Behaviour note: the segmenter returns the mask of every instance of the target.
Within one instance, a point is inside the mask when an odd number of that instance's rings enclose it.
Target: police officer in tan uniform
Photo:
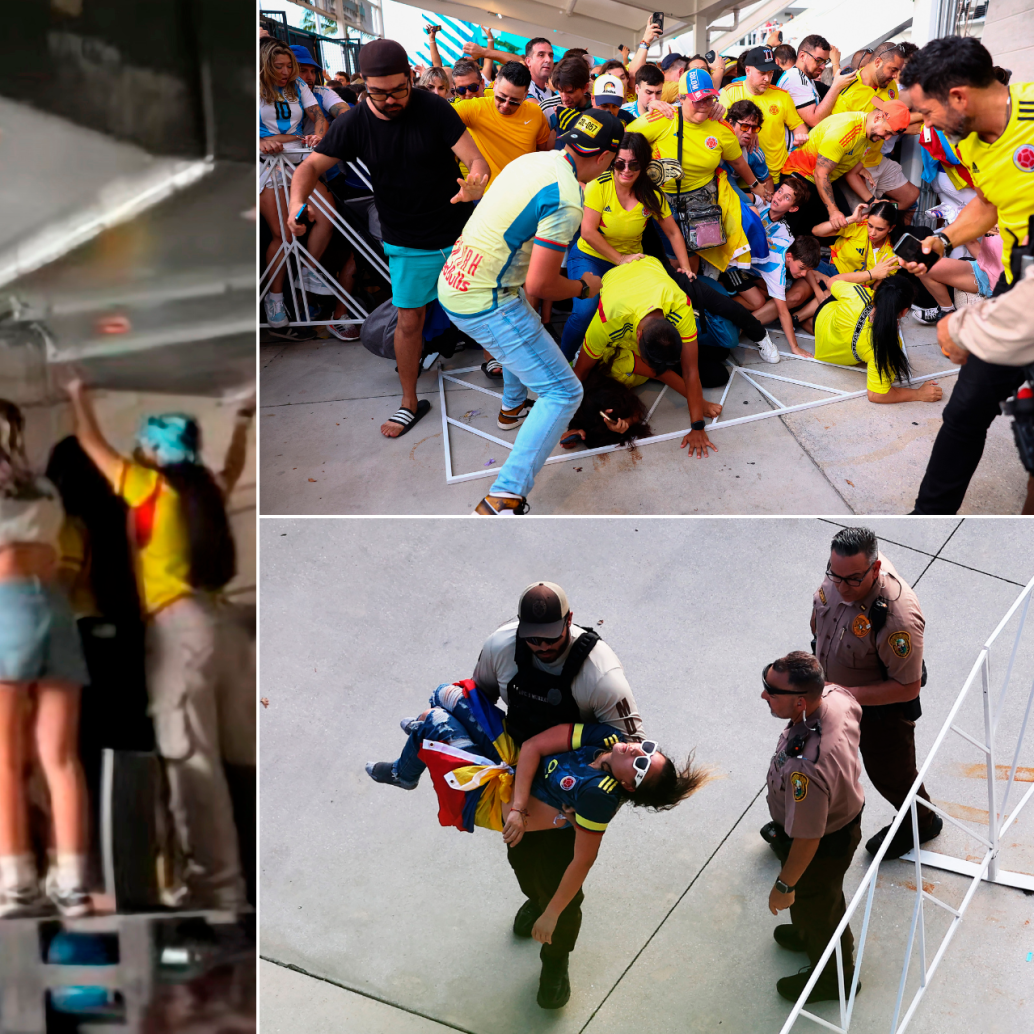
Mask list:
[[[798,651],[777,660],[763,670],[763,697],[774,716],[788,721],[771,761],[767,778],[768,804],[775,831],[771,845],[783,864],[768,901],[772,914],[789,908],[791,924],[775,927],[774,938],[782,948],[807,954],[812,966],[776,982],[779,995],[796,1002],[846,910],[842,881],[860,841],[860,821],[864,800],[858,751],[862,708],[846,689],[826,682],[822,667],[813,655]],[[808,1002],[838,999],[836,958],[833,954],[808,998]],[[844,973],[848,988],[854,968],[852,933],[848,925],[841,938]]]
[[[834,535],[824,581],[814,596],[811,627],[815,638],[814,651],[831,682],[848,688],[862,706],[860,753],[868,776],[879,793],[899,810],[917,775],[914,732],[915,721],[921,714],[920,689],[925,680],[923,653],[924,618],[914,592],[878,550],[877,536],[867,528],[849,527]],[[937,814],[921,805],[917,808],[920,843],[938,836],[944,823]],[[899,829],[885,857],[898,858],[913,847],[912,824],[906,820]],[[889,828],[889,824],[867,841],[866,850],[873,855],[879,850]],[[925,787],[920,786],[919,797],[929,800]]]

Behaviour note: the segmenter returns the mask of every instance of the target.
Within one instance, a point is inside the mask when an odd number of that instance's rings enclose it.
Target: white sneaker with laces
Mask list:
[[[914,317],[919,321],[925,324],[929,325],[937,323],[941,317],[941,311],[939,307],[935,307],[927,309],[921,308],[916,305],[911,305],[911,311]]]
[[[289,319],[286,308],[282,300],[278,301],[271,299],[268,294],[263,301],[264,312],[266,317],[266,322],[273,327],[281,327],[285,326],[289,323]]]
[[[765,362],[774,364],[780,362],[780,355],[777,347],[766,330],[765,336],[757,344],[761,357]]]
[[[321,277],[308,268],[304,268],[302,272],[302,279],[306,292],[314,294],[325,295],[329,295],[333,293],[331,289],[327,286]]]

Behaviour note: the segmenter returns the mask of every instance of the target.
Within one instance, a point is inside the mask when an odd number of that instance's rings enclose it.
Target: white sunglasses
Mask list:
[[[653,757],[658,749],[657,742],[648,740],[643,742],[639,745],[645,754],[633,758],[634,776],[635,787],[638,788],[645,778],[651,766]]]

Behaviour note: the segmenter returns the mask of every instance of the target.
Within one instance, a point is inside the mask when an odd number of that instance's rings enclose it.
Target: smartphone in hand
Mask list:
[[[651,15],[651,22],[654,24],[663,32],[664,20],[664,16],[663,12],[656,12]]]
[[[905,232],[893,247],[894,253],[904,262],[922,262],[932,266],[931,255],[922,253],[921,242],[911,234]],[[938,257],[935,253],[932,257],[934,263]]]
[[[716,58],[716,52],[713,50],[708,50],[704,56],[705,59],[709,65],[713,64]]]

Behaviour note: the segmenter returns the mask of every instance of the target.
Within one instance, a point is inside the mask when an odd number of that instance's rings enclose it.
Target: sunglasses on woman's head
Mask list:
[[[640,170],[640,165],[638,161],[633,159],[628,161],[618,158],[612,163],[612,167],[619,171],[627,170],[631,172],[636,172]]]
[[[645,754],[636,757],[633,761],[635,786],[638,788],[645,778],[651,766],[653,757],[657,750],[658,744],[654,741],[645,740],[639,745]]]

